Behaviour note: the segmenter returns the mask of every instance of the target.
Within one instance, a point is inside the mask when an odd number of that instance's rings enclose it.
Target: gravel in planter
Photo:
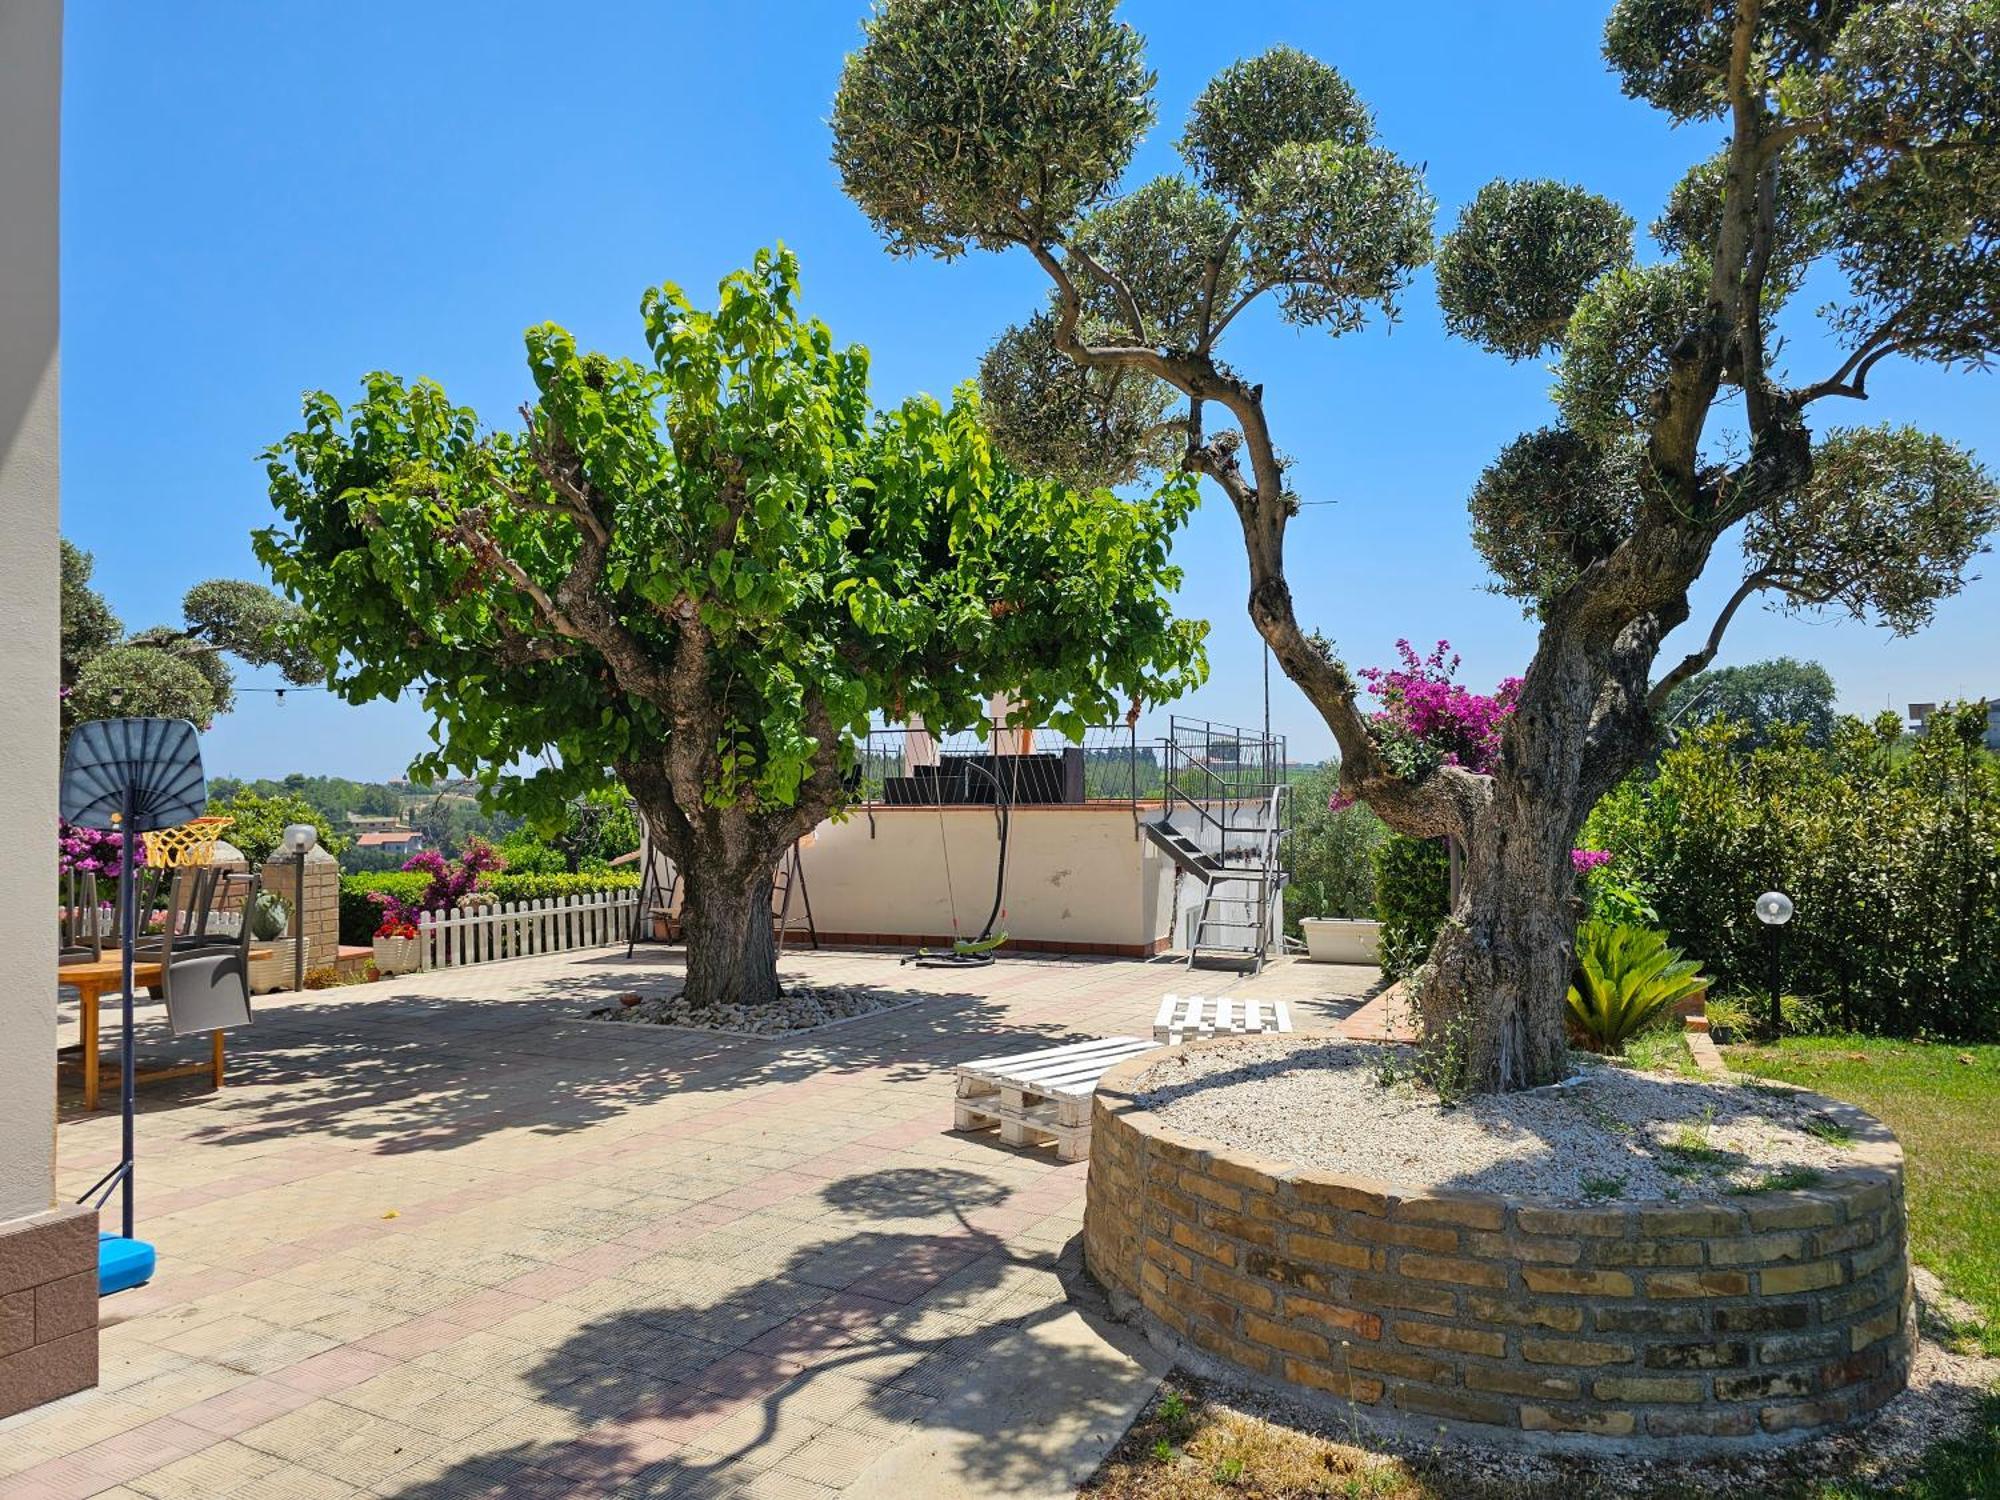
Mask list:
[[[1138,1083],[1139,1102],[1168,1125],[1229,1147],[1320,1170],[1371,1177],[1409,1188],[1448,1189],[1576,1200],[1715,1197],[1767,1187],[1807,1187],[1817,1176],[1853,1163],[1848,1135],[1805,1095],[1764,1084],[1669,1078],[1590,1061],[1571,1083],[1547,1089],[1472,1098],[1448,1106],[1410,1076],[1410,1049],[1359,1043],[1287,1038],[1194,1048],[1175,1053],[1146,1072]]]
[[[681,994],[645,998],[638,1004],[596,1008],[589,1013],[593,1019],[627,1023],[660,1025],[770,1036],[777,1036],[899,1008],[913,1002],[913,996],[869,988],[794,985],[784,990],[777,1001],[767,1006],[692,1004]]]

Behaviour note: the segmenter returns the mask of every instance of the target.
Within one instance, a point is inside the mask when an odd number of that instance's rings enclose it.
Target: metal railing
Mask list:
[[[994,721],[975,729],[943,735],[900,727],[871,730],[859,750],[851,806],[870,809],[887,806],[984,806],[1005,800],[1011,807],[1113,803],[1131,807],[1161,795],[1166,780],[1157,744],[1141,743],[1134,728],[1123,725],[1090,727],[1074,737],[1046,727],[1024,728]]]

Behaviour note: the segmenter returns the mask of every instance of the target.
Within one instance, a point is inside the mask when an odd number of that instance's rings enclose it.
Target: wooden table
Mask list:
[[[100,1107],[101,1061],[99,1050],[99,1016],[103,996],[122,990],[122,965],[119,956],[63,965],[58,968],[58,983],[75,988],[79,992],[84,1108],[94,1111]],[[217,1090],[224,1085],[224,1033],[218,1030],[211,1033],[211,1060],[136,1073],[134,1082],[210,1074]],[[158,960],[134,962],[132,979],[136,990],[158,985],[162,982],[162,964]],[[252,950],[251,959],[269,959],[273,949]]]

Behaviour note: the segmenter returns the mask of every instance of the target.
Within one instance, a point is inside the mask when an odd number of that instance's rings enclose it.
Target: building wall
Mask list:
[[[818,931],[837,940],[942,943],[979,934],[994,900],[998,843],[993,809],[893,807],[854,813],[846,822],[823,824],[802,857]],[[1171,933],[1175,891],[1173,865],[1137,833],[1129,805],[1085,805],[1014,809],[1012,815],[1003,919],[995,924],[1018,943],[1060,950],[1147,954],[1165,946]],[[803,916],[795,897],[794,923]]]
[[[48,913],[56,881],[58,630],[58,128],[62,7],[59,0],[7,0],[0,4],[0,642],[0,763],[9,770],[5,825],[0,825],[0,949],[9,959],[0,987],[0,1224],[48,1211],[53,1201],[56,928]]]

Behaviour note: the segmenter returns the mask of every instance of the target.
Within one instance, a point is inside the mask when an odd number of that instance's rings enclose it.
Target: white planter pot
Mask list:
[[[251,959],[249,966],[249,988],[254,995],[291,990],[294,982],[295,966],[294,952],[295,942],[305,949],[303,969],[310,971],[310,939],[253,940],[252,947],[256,949],[269,949],[271,957],[263,959]]]
[[[1376,965],[1379,961],[1380,922],[1367,919],[1320,918],[1303,918],[1301,924],[1307,945],[1307,956],[1310,961],[1358,965]]]
[[[374,960],[378,972],[387,977],[415,971],[420,966],[419,939],[399,937],[384,938],[377,937],[372,940]]]

